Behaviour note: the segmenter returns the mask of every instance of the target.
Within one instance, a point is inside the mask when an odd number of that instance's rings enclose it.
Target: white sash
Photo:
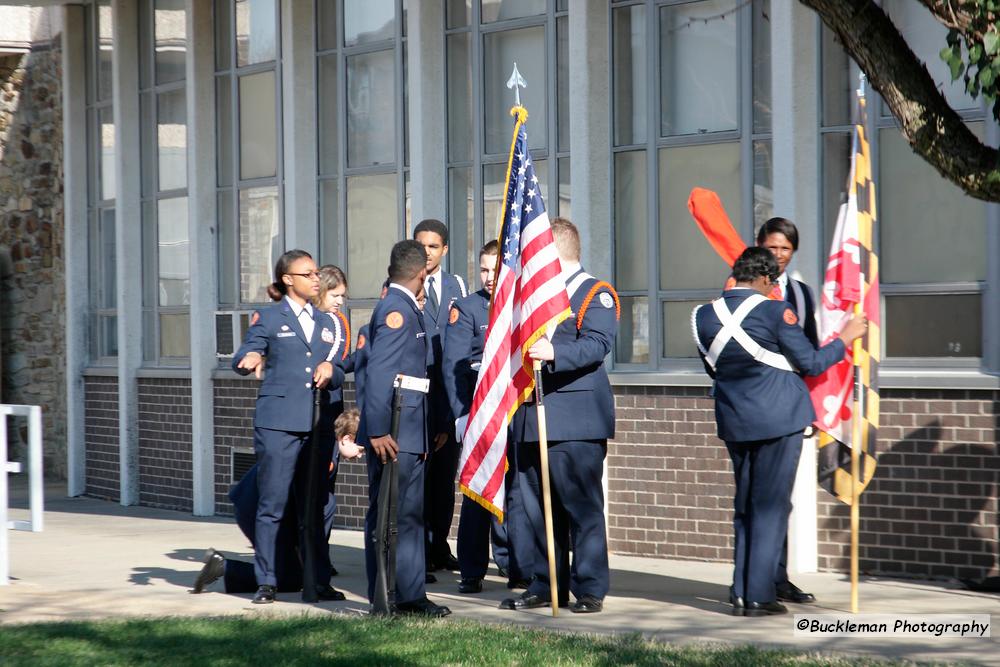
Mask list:
[[[760,304],[769,300],[762,295],[755,293],[743,301],[734,312],[730,312],[725,303],[725,298],[719,298],[711,304],[722,326],[708,351],[702,346],[696,330],[696,317],[700,306],[692,311],[692,327],[696,342],[710,367],[715,370],[718,358],[730,340],[734,340],[752,357],[757,361],[778,369],[793,372],[793,368],[784,355],[767,350],[751,338],[742,327],[742,322],[749,313]]]

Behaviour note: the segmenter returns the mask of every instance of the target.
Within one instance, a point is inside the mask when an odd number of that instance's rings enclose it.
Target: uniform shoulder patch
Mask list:
[[[402,314],[398,311],[391,311],[386,317],[385,321],[387,326],[393,329],[398,329],[403,326],[404,319]]]
[[[783,314],[783,318],[784,322],[790,325],[795,325],[798,323],[798,319],[795,313],[790,309],[786,308]]]
[[[360,350],[364,348],[366,344],[366,338],[363,334],[359,334],[357,341],[357,347],[356,349]]]
[[[453,307],[450,309],[449,320],[449,324],[454,324],[459,318],[459,312],[457,308]]]
[[[599,297],[600,302],[605,308],[609,309],[614,307],[614,301],[610,294],[606,292],[602,292]]]
[[[250,327],[256,324],[260,319],[260,315],[259,311],[254,311],[251,317],[250,323]]]

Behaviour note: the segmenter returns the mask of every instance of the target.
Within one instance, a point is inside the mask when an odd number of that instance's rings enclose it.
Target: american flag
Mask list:
[[[531,393],[534,385],[531,359],[527,355],[528,348],[554,326],[571,315],[568,297],[561,274],[561,267],[530,154],[524,124],[527,114],[521,108],[517,113],[513,144],[508,164],[507,189],[499,244],[498,269],[489,317],[483,356],[463,443],[460,482],[462,492],[502,519],[504,511],[506,458],[508,424],[517,409]]]

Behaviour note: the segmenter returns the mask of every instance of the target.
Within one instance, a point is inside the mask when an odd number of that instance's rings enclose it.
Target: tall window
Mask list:
[[[543,0],[452,0],[446,4],[446,104],[448,124],[448,222],[450,230],[450,270],[465,277],[469,285],[478,286],[478,250],[484,242],[498,236],[504,196],[506,168],[514,120],[507,114],[515,99],[506,86],[515,62],[529,85],[520,92],[522,105],[529,111],[527,130],[534,163],[549,216],[571,216],[570,193],[567,2],[550,3]]]
[[[280,9],[278,0],[215,0],[217,144],[219,299],[220,306],[230,308],[269,302],[265,288],[273,281],[272,268],[283,250],[281,115]]]
[[[88,231],[90,278],[89,289],[91,309],[90,334],[90,353],[92,360],[99,363],[117,356],[116,273],[115,208],[116,189],[115,176],[115,131],[112,102],[112,14],[109,0],[100,0],[86,8],[86,80],[87,150],[89,179],[88,184]]]
[[[964,194],[912,151],[886,106],[878,102],[877,93],[869,89],[869,131],[875,168],[883,314],[884,356],[900,364],[938,365],[948,367],[978,367],[982,353],[982,318],[988,255],[986,244],[986,204]],[[822,72],[823,218],[828,242],[836,221],[836,209],[843,198],[850,157],[850,124],[858,70],[826,30],[822,42]],[[982,138],[985,116],[981,101],[968,97],[960,80],[952,84],[948,68],[937,55],[945,41],[946,30],[918,3],[901,0],[886,0],[882,5],[919,58],[925,63],[951,106],[965,119],[971,130]],[[947,233],[947,250],[942,242]]]
[[[143,0],[139,5],[139,61],[143,262],[144,359],[150,363],[186,363],[190,353],[190,330],[189,326],[190,282],[187,187],[186,104],[185,94],[186,36],[184,0]]]
[[[321,248],[320,261],[345,267],[350,283],[350,311],[353,329],[367,322],[380,290],[392,244],[406,236],[410,228],[409,183],[406,126],[407,113],[406,72],[406,0],[316,0],[316,23],[318,162],[318,180]]]
[[[622,297],[622,319],[614,357],[618,368],[685,368],[697,354],[690,330],[691,308],[717,295],[728,272],[691,220],[686,203],[694,186],[715,189],[736,228],[749,239],[755,226],[772,215],[770,53],[769,1],[705,0],[696,2],[614,2],[611,8],[612,44],[611,82],[616,285]]]

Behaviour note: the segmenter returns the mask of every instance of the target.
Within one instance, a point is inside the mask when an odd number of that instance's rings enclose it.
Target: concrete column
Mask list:
[[[582,236],[582,263],[591,274],[603,278],[612,277],[613,265],[610,249],[612,245],[610,159],[610,115],[609,111],[610,77],[608,63],[610,59],[609,14],[607,3],[592,0],[570,4],[568,57],[569,67],[570,140],[571,156],[571,193],[573,220]]]
[[[215,514],[214,482],[214,397],[212,373],[217,364],[214,313],[217,303],[217,262],[216,165],[214,68],[214,40],[211,4],[197,0],[186,0],[187,61],[186,68],[188,207],[191,279],[190,325],[191,329],[192,453],[193,512],[197,517]]]
[[[115,231],[116,247],[118,370],[120,449],[120,501],[123,506],[137,504],[139,500],[137,370],[142,364],[142,298],[140,171],[141,162],[138,81],[137,0],[112,0],[113,36],[113,111],[115,127],[116,227]]]
[[[817,19],[814,13],[799,3],[779,2],[771,5],[772,76],[773,180],[774,214],[792,219],[800,231],[800,246],[791,268],[816,290],[820,286],[821,268],[825,262],[822,232],[817,216],[820,198],[818,111],[818,85],[816,71],[819,54],[817,35]],[[814,572],[817,568],[816,498],[817,494],[815,440],[807,439],[804,443],[792,499],[794,507],[789,526],[789,572]]]
[[[447,126],[441,121],[444,116],[446,67],[445,68],[444,3],[431,0],[411,0],[407,14],[407,50],[409,81],[409,117],[403,121],[408,124],[411,166],[411,215],[414,223],[426,218],[436,218],[447,222],[446,152],[447,138]],[[397,160],[402,161],[404,156],[399,155]]]
[[[282,134],[283,140],[285,249],[302,248],[318,258],[319,242],[317,215],[317,150],[315,56],[312,35],[314,31],[313,2],[282,2],[281,6],[282,84]]]
[[[85,108],[86,92],[84,9],[81,5],[64,5],[62,9],[62,74],[64,197],[64,248],[66,293],[74,296],[66,300],[66,347],[67,473],[68,495],[77,496],[85,493],[85,423],[83,370],[89,360],[88,337],[89,291],[78,286],[87,284],[89,271],[88,256],[87,185],[88,181],[86,112]]]
[[[994,375],[1000,375],[1000,204],[992,203],[987,205],[987,228],[986,232],[987,254],[987,274],[986,291],[983,301],[983,370]],[[987,110],[986,137],[987,144],[995,147],[1000,145],[1000,125],[989,120],[990,114]]]

